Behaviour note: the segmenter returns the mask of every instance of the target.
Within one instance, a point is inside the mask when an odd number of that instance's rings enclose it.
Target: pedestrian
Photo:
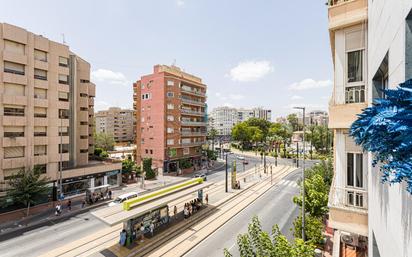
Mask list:
[[[174,212],[174,218],[177,219],[177,208],[175,204],[174,209],[173,214]]]
[[[151,237],[153,237],[154,233],[154,226],[155,228],[153,221],[150,225],[150,229]]]
[[[113,191],[109,190],[108,195],[109,195],[109,199],[112,199],[112,192]]]
[[[81,208],[84,208],[86,203],[86,200],[83,200],[82,203]]]
[[[192,214],[192,210],[193,212],[192,207],[192,206],[190,203],[188,208],[189,214],[190,217]]]
[[[71,205],[72,203],[70,199],[69,198],[67,205],[68,210],[71,211]]]
[[[119,243],[121,246],[125,246],[126,243],[127,233],[125,229],[123,229],[120,234],[120,238]]]
[[[206,193],[205,197],[206,205],[208,205],[208,194]]]
[[[145,228],[143,223],[141,223],[140,230],[141,234],[141,238],[140,242],[144,242],[144,232]]]
[[[187,207],[185,205],[184,210],[184,219],[187,219],[189,215],[189,211]]]
[[[59,205],[58,203],[55,207],[55,216],[58,216],[59,214]]]

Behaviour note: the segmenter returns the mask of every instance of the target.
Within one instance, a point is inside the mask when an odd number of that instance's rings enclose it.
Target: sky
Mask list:
[[[263,0],[118,0],[72,0],[68,1],[56,0],[3,1],[0,11],[0,21],[22,27],[34,33],[39,34],[58,42],[63,42],[63,36],[70,49],[91,64],[91,79],[96,85],[95,110],[101,110],[113,106],[132,108],[132,83],[143,75],[150,74],[156,64],[177,65],[187,72],[202,78],[203,82],[208,86],[207,101],[209,110],[222,105],[237,107],[260,107],[272,109],[273,118],[286,115],[293,112],[293,106],[305,106],[309,109],[327,110],[328,102],[332,92],[332,63],[327,22],[327,7],[324,0],[303,0],[297,1]]]

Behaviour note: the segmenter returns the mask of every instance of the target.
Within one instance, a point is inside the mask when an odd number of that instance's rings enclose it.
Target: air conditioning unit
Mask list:
[[[359,235],[345,232],[342,232],[341,235],[341,242],[346,244],[349,245],[357,247],[359,246]]]

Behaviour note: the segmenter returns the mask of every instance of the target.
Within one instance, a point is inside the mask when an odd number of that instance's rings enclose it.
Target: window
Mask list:
[[[363,154],[359,153],[347,153],[347,186],[361,188],[363,188]]]
[[[12,137],[10,138],[19,137],[24,137],[24,127],[22,126],[5,126],[4,129],[4,137]]]
[[[363,50],[359,50],[355,51],[349,52],[347,54],[347,79],[348,83],[359,82],[363,81]]]
[[[23,106],[11,106],[13,105],[7,106],[5,104],[4,109],[4,116],[23,116],[25,115],[24,108]]]
[[[68,75],[60,74],[59,73],[58,82],[61,84],[68,84],[69,77]]]
[[[34,107],[34,117],[45,118],[47,117],[47,108],[41,107]]]
[[[69,117],[69,110],[65,109],[59,109],[59,118],[62,119],[68,119]]]
[[[41,173],[39,174],[46,174],[47,172],[47,164],[38,164],[40,165],[35,165],[34,168],[39,172]]]
[[[143,100],[147,99],[151,99],[151,93],[145,93],[147,94],[142,94],[142,98]]]
[[[86,121],[80,121],[80,125],[88,125],[88,122]]]
[[[167,116],[167,121],[174,121],[174,116],[170,115]]]
[[[174,97],[174,92],[167,92],[167,97],[172,98],[170,97]]]
[[[80,93],[80,97],[88,97],[88,94],[82,93]]]
[[[168,127],[167,129],[167,133],[170,133],[168,134],[173,133],[174,133],[174,128],[172,128]]]
[[[353,87],[346,87],[345,90],[345,102],[346,104],[353,103],[361,103],[365,102],[365,86],[355,86]]]
[[[173,145],[174,143],[174,139],[167,139],[167,145]]]
[[[188,155],[190,153],[190,149],[188,148],[183,148],[183,153],[184,155]]]
[[[167,103],[167,109],[171,110],[174,109],[174,104],[169,103],[168,105]]]
[[[35,145],[34,148],[34,156],[42,156],[47,155],[47,146],[45,145]]]
[[[88,153],[88,149],[80,149],[80,153]]]
[[[69,136],[69,131],[68,127],[59,127],[59,136]]]
[[[69,151],[69,144],[59,144],[59,153],[68,153]]]
[[[90,83],[90,80],[86,79],[80,79],[80,83]]]
[[[167,86],[174,86],[174,81],[170,80],[167,81]]]
[[[63,92],[59,91],[58,94],[58,100],[61,101],[68,102],[69,100],[69,93],[67,92]]]
[[[377,71],[373,78],[372,83],[372,97],[373,99],[378,98],[385,98],[385,92],[384,90],[388,89],[389,70],[388,69],[389,65],[388,61],[389,63],[388,53],[387,53],[380,65],[380,66]]]
[[[34,69],[34,78],[36,79],[43,80],[47,80],[47,71],[45,70],[38,69]]]
[[[66,67],[68,67],[69,63],[69,59],[64,57],[59,56],[59,66]]]
[[[35,88],[34,91],[34,98],[37,99],[47,99],[47,90],[45,89],[39,88]]]
[[[25,53],[25,46],[24,44],[13,41],[8,40],[4,40],[4,50],[6,51],[24,55]]]
[[[47,136],[47,127],[41,126],[35,126],[34,129],[34,136],[36,137],[40,137]]]
[[[151,148],[150,150],[150,154],[153,154],[153,150]]]
[[[86,107],[80,107],[80,111],[88,111],[88,108]]]
[[[88,135],[80,135],[80,139],[88,139]]]
[[[22,168],[5,169],[3,170],[4,176],[4,180],[9,180],[13,178],[19,171],[24,170],[24,167],[20,167]]]
[[[4,95],[17,96],[24,96],[25,94],[25,85],[9,83],[4,83]]]
[[[39,61],[46,62],[47,62],[47,52],[36,49],[34,49],[34,59]]]
[[[25,66],[22,64],[15,63],[6,61],[4,63],[4,72],[9,73],[11,73],[19,75],[25,75]]]
[[[4,159],[19,158],[24,157],[24,146],[19,146],[15,147],[4,147]]]

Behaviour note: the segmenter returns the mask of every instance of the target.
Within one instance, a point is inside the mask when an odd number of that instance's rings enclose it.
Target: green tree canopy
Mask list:
[[[311,142],[311,146],[315,147],[316,151],[320,153],[327,153],[329,149],[328,148],[330,143],[332,139],[332,134],[328,127],[326,126],[310,125],[307,130],[306,137],[305,141]]]
[[[103,149],[105,151],[109,151],[114,149],[114,145],[115,143],[113,135],[105,133],[95,133],[94,137],[95,143],[95,147]]]
[[[136,163],[130,159],[128,158],[122,161],[122,173],[125,174],[129,174],[136,171]]]
[[[243,149],[246,145],[248,145],[252,138],[252,136],[250,128],[245,122],[243,122],[236,124],[232,129],[232,136],[233,140],[240,141],[242,145]]]
[[[302,127],[299,123],[299,120],[297,114],[293,113],[295,114],[289,114],[287,117],[288,122],[291,126],[293,131],[298,131],[302,129]]]
[[[51,188],[47,186],[49,178],[41,175],[41,172],[39,168],[35,166],[34,168],[26,171],[22,169],[16,174],[12,176],[8,182],[11,188],[7,193],[7,198],[12,200],[11,204],[12,203],[19,203],[25,205],[27,209],[26,215],[29,215],[30,206],[34,204],[48,193]]]
[[[256,118],[251,118],[245,121],[245,123],[250,127],[255,127],[259,128],[262,134],[262,140],[266,140],[267,135],[268,137],[270,126],[271,128],[271,122],[267,121],[266,119]]]

